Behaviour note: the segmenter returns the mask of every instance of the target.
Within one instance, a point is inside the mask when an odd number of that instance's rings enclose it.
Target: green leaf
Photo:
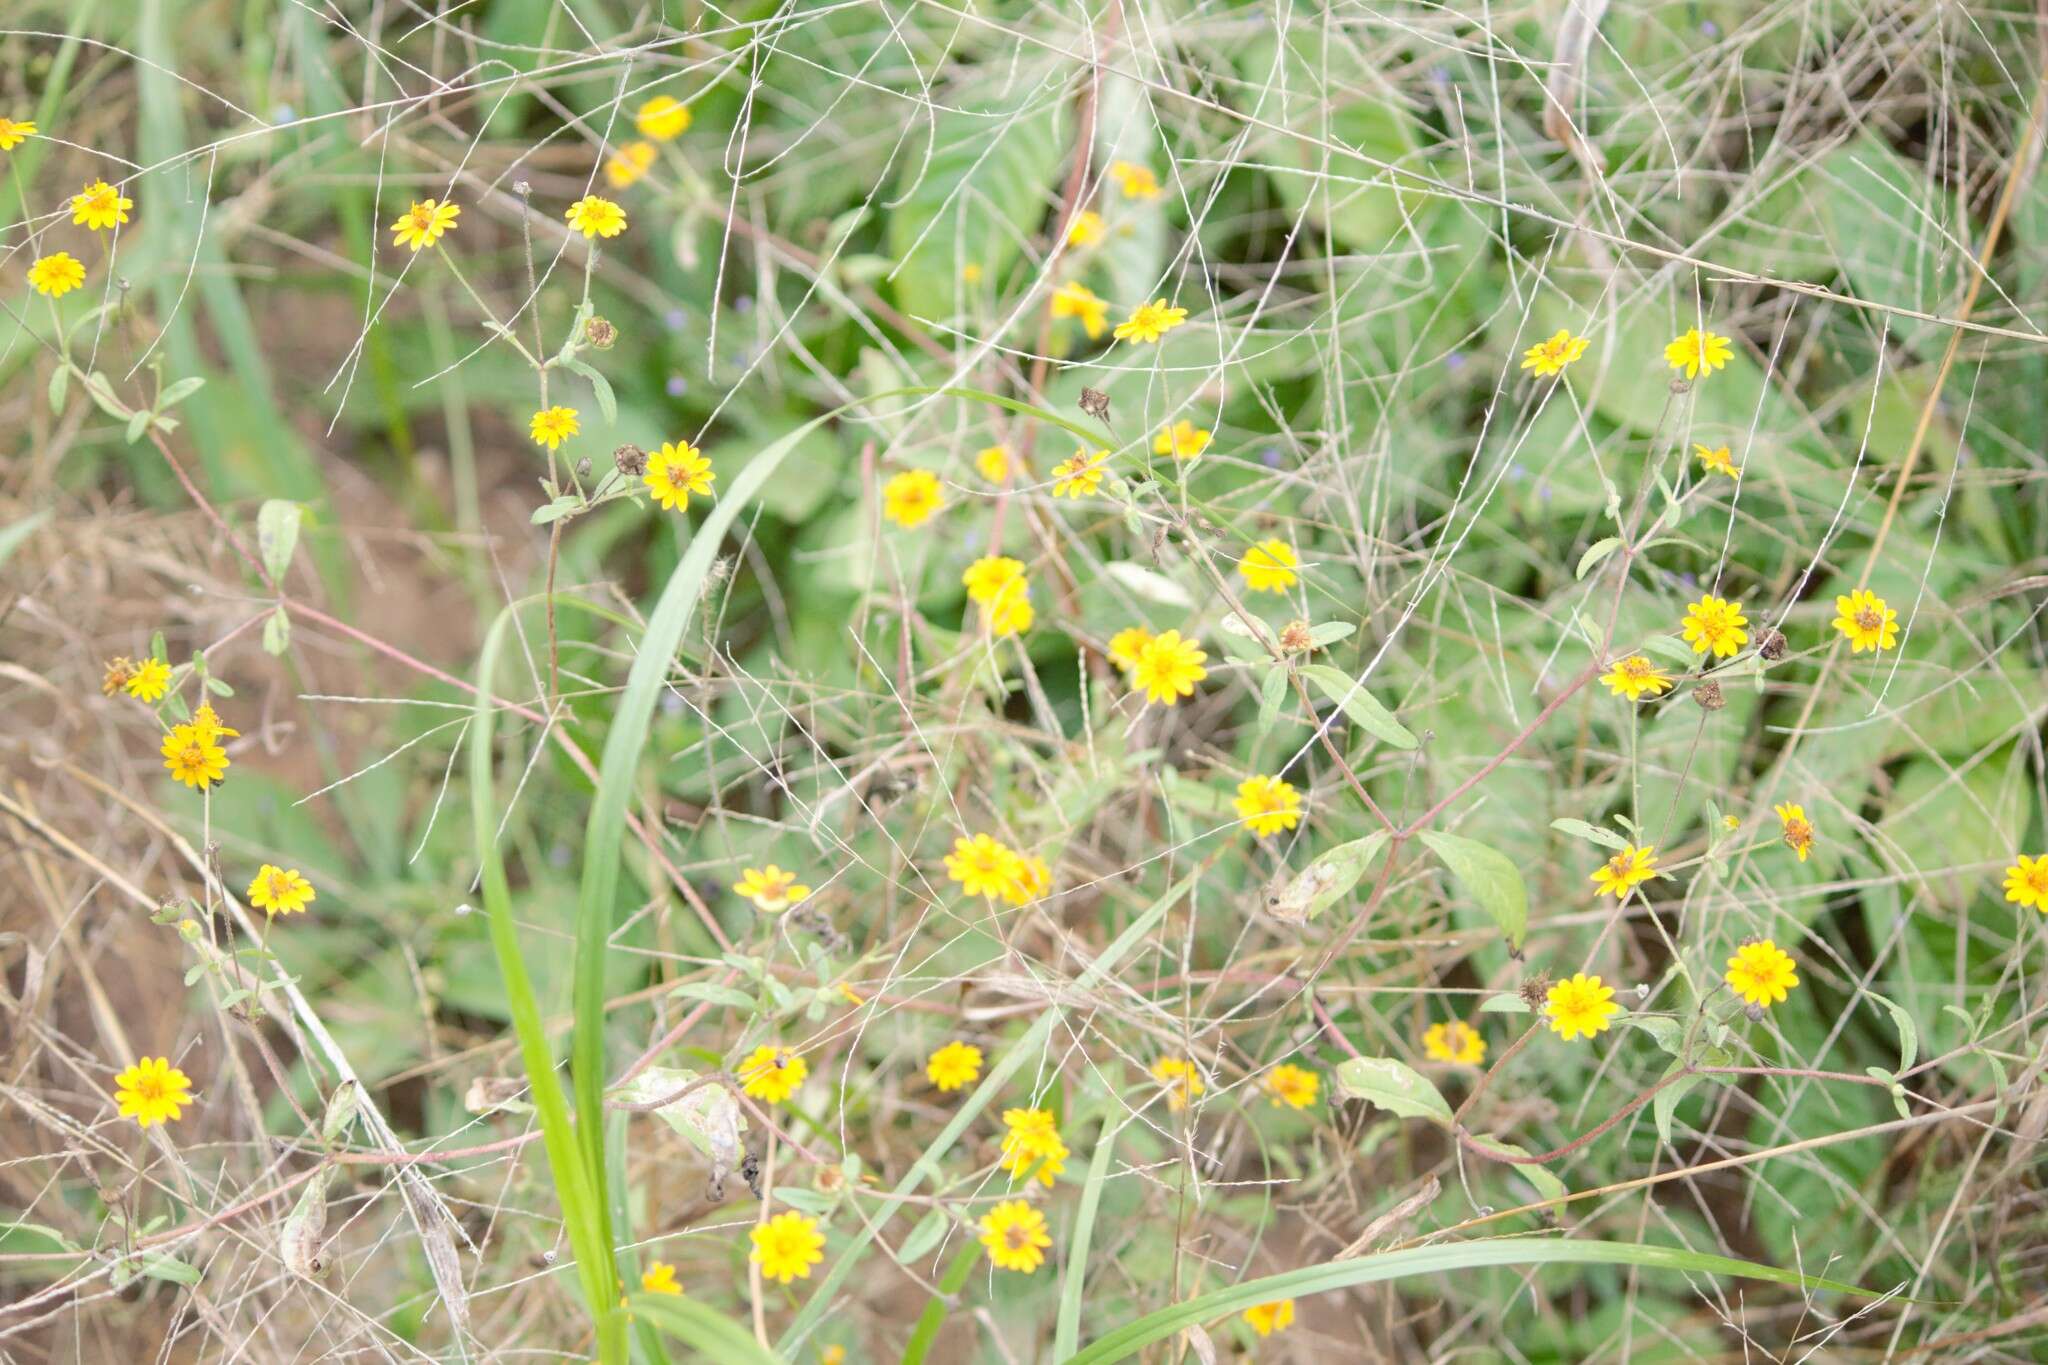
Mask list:
[[[1348,1097],[1360,1098],[1401,1117],[1425,1118],[1446,1127],[1452,1124],[1452,1111],[1435,1086],[1427,1079],[1405,1064],[1390,1058],[1354,1057],[1340,1064],[1335,1073],[1340,1090]]]
[[[626,1311],[637,1321],[645,1321],[699,1352],[698,1359],[741,1365],[781,1365],[785,1357],[761,1347],[750,1332],[733,1319],[689,1295],[634,1293],[628,1298]]]
[[[1890,1014],[1898,1034],[1900,1046],[1899,1072],[1909,1071],[1913,1066],[1917,1056],[1919,1032],[1916,1022],[1908,1011],[1890,999],[1873,991],[1866,991],[1864,995],[1886,1009]]]
[[[168,386],[159,396],[156,410],[160,413],[169,409],[198,391],[206,382],[203,376],[187,376]]]
[[[267,572],[274,581],[281,583],[289,571],[298,541],[303,511],[302,506],[296,502],[272,498],[261,505],[258,515],[258,545],[260,557]]]
[[[262,639],[262,648],[273,657],[281,656],[289,650],[291,629],[289,616],[283,606],[277,606],[265,621]]]
[[[592,387],[596,401],[607,425],[616,425],[618,418],[618,405],[612,386],[604,374],[588,363],[579,359],[569,358],[561,362],[564,367],[586,379]],[[580,324],[577,332],[571,334],[580,334]]]
[[[541,506],[532,513],[530,519],[531,524],[540,525],[549,524],[578,511],[585,505],[583,497],[573,494],[564,494]]]
[[[1610,536],[1597,541],[1584,552],[1579,561],[1574,578],[1582,581],[1590,571],[1615,550],[1619,548],[1622,542],[1619,537]]]
[[[136,410],[129,415],[125,428],[125,438],[128,444],[133,444],[139,440],[150,424],[152,414],[146,410]]]
[[[67,395],[72,370],[67,362],[53,370],[48,384],[47,395],[49,404],[54,414],[62,411]]]
[[[1065,1270],[1056,1322],[1055,1359],[1070,1355],[1078,1345],[1088,1257],[1102,1192],[1112,1161],[1119,1129],[1115,1124],[1113,1114],[1106,1113],[1099,1130],[1082,1195],[1068,1239]]]
[[[1617,851],[1628,846],[1628,841],[1622,836],[1604,828],[1573,818],[1565,817],[1552,820],[1551,827],[1562,833]]]
[[[1261,680],[1257,729],[1261,735],[1270,730],[1277,720],[1281,706],[1288,692],[1288,675],[1284,667],[1276,665],[1268,668]]]
[[[1569,1197],[1569,1189],[1560,1178],[1540,1163],[1523,1161],[1505,1164],[1508,1170],[1526,1180],[1533,1188],[1540,1201],[1563,1201]],[[1532,1155],[1527,1149],[1517,1144],[1487,1136],[1476,1135],[1471,1139],[1481,1147],[1510,1156],[1527,1158]]]
[[[953,1303],[981,1258],[983,1249],[977,1240],[968,1240],[958,1251],[935,1287],[937,1291],[928,1298],[901,1356],[901,1365],[923,1365]]]
[[[1299,670],[1326,698],[1339,706],[1350,720],[1391,747],[1404,750],[1416,749],[1418,741],[1364,686],[1349,675],[1329,665],[1305,664]]]
[[[1480,1004],[1479,1009],[1481,1013],[1500,1013],[1523,1014],[1531,1013],[1531,1006],[1516,992],[1500,992],[1489,996]]]
[[[1519,870],[1510,858],[1489,846],[1463,837],[1423,830],[1417,833],[1420,841],[1434,852],[1464,887],[1497,924],[1513,949],[1519,950],[1526,936],[1528,909],[1527,890]]]
[[[1326,850],[1293,878],[1268,890],[1265,910],[1277,918],[1300,921],[1314,918],[1354,887],[1388,841],[1386,831],[1377,831],[1362,838]]]

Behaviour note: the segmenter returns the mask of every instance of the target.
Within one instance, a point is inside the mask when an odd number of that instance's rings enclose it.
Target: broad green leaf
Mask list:
[[[1519,950],[1526,936],[1528,909],[1527,890],[1519,870],[1508,857],[1489,846],[1464,837],[1424,830],[1419,832],[1417,838],[1441,859],[1453,875],[1494,920],[1512,947]]]
[[[1617,851],[1628,846],[1628,840],[1622,836],[1606,829],[1575,818],[1564,817],[1552,820],[1551,827],[1562,833]]]
[[[1330,701],[1337,704],[1351,721],[1389,746],[1404,750],[1414,749],[1419,742],[1363,685],[1344,672],[1330,665],[1307,664],[1299,666],[1300,673]]]
[[[1324,851],[1299,873],[1267,890],[1266,912],[1284,920],[1302,921],[1312,919],[1354,888],[1389,839],[1383,830]]]
[[[281,584],[289,571],[299,537],[303,508],[296,502],[280,499],[270,499],[261,504],[258,515],[258,545],[260,557],[269,576]]]
[[[1360,1098],[1401,1117],[1425,1118],[1446,1127],[1452,1123],[1452,1111],[1435,1086],[1412,1068],[1394,1059],[1356,1057],[1339,1064],[1335,1074],[1340,1089],[1347,1097]]]

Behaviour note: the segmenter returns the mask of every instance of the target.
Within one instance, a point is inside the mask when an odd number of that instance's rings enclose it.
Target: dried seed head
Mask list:
[[[103,694],[112,696],[123,688],[133,675],[136,666],[133,660],[125,656],[117,656],[106,661],[101,685]]]
[[[1709,680],[1699,684],[1693,689],[1692,698],[1705,712],[1713,712],[1722,709],[1726,703],[1721,686],[1718,682]]]
[[[1083,412],[1107,423],[1109,416],[1109,398],[1106,393],[1092,388],[1083,387],[1079,399],[1079,406]]]
[[[813,1186],[818,1192],[830,1195],[836,1194],[845,1188],[847,1182],[843,1168],[837,1165],[821,1165],[814,1171]]]
[[[1762,1005],[1752,1003],[1745,1006],[1744,1013],[1748,1020],[1753,1023],[1761,1023],[1767,1015]]]
[[[588,456],[583,456],[578,462],[575,468],[578,478],[588,478],[592,469],[592,462]]]
[[[1773,629],[1767,629],[1763,634],[1758,647],[1760,656],[1767,661],[1776,661],[1785,657],[1788,652],[1788,641],[1782,633]]]
[[[584,333],[585,339],[589,345],[598,350],[609,350],[616,343],[618,336],[618,328],[611,322],[603,317],[593,316],[585,322]]]
[[[615,466],[622,475],[633,478],[641,477],[646,473],[648,462],[646,452],[633,443],[626,443],[617,447],[614,452]]]
[[[1539,1009],[1544,1005],[1552,984],[1551,978],[1546,972],[1538,971],[1524,981],[1520,989],[1521,998],[1533,1009]]]
[[[1298,619],[1289,622],[1282,629],[1279,636],[1280,647],[1285,651],[1293,653],[1303,653],[1312,651],[1316,648],[1308,621]]]

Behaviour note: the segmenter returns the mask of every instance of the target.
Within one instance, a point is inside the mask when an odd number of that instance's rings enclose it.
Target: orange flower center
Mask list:
[[[1013,1224],[1003,1232],[1003,1240],[1011,1251],[1023,1251],[1030,1244],[1030,1236],[1028,1230],[1020,1224]]]
[[[1872,632],[1879,630],[1883,624],[1883,616],[1875,607],[1865,606],[1858,610],[1853,619],[1856,625],[1863,631]]]
[[[1814,837],[1814,830],[1809,822],[1797,818],[1786,821],[1784,829],[1784,839],[1787,844],[1795,848],[1810,844]]]
[[[181,766],[194,769],[203,768],[205,761],[205,757],[202,747],[195,745],[190,745],[182,750],[179,755],[179,761]]]

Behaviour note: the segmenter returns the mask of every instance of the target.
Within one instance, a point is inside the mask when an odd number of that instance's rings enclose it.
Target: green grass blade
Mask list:
[[[628,1300],[628,1311],[635,1320],[648,1323],[700,1353],[698,1358],[726,1365],[782,1365],[783,1356],[762,1347],[744,1327],[730,1317],[701,1302],[683,1295],[636,1293]]]
[[[960,1249],[937,1285],[938,1292],[929,1299],[918,1319],[901,1358],[901,1365],[923,1365],[940,1328],[948,1315],[950,1301],[964,1285],[969,1275],[981,1259],[982,1248],[978,1242],[972,1241]]]
[[[1112,1160],[1119,1128],[1112,1113],[1105,1113],[1066,1249],[1066,1267],[1057,1318],[1054,1358],[1065,1358],[1078,1347],[1080,1318],[1086,1269],[1093,1228],[1098,1213],[1101,1191]]]
[[[1135,1319],[1065,1359],[1067,1365],[1106,1365],[1132,1357],[1145,1346],[1174,1336],[1189,1327],[1263,1303],[1409,1276],[1504,1266],[1559,1264],[1608,1264],[1746,1278],[1793,1286],[1873,1297],[1872,1291],[1850,1284],[1747,1261],[1677,1248],[1601,1241],[1576,1242],[1536,1237],[1519,1237],[1421,1248],[1324,1263],[1241,1283]]]

